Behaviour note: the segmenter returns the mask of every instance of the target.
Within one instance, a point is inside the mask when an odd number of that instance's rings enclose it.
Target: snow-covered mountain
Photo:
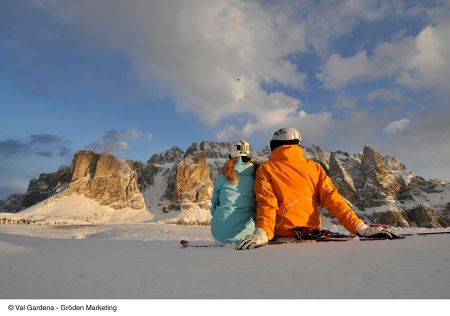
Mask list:
[[[209,210],[211,193],[213,185],[220,168],[226,161],[230,143],[204,141],[199,143],[194,143],[184,151],[177,147],[173,147],[164,152],[154,155],[147,162],[133,161],[120,161],[110,154],[98,154],[91,151],[80,151],[75,154],[71,167],[61,167],[57,172],[40,175],[38,179],[31,180],[27,192],[23,194],[15,194],[0,202],[0,210],[10,212],[19,211],[45,200],[45,202],[17,214],[1,213],[0,220],[4,223],[24,222],[37,223],[66,223],[71,222],[66,214],[63,220],[57,213],[51,215],[46,211],[51,205],[53,210],[66,206],[68,196],[81,196],[97,204],[102,215],[96,216],[112,222],[117,217],[104,214],[122,213],[134,219],[181,224],[208,224],[210,220]],[[304,148],[306,158],[322,162],[339,191],[365,221],[376,223],[383,223],[401,227],[448,227],[450,223],[450,183],[442,180],[426,180],[412,173],[404,164],[394,157],[382,155],[373,148],[366,146],[361,153],[351,155],[343,151],[326,152],[317,146]],[[79,206],[81,217],[73,215],[77,222],[94,219],[83,211],[83,202]],[[267,148],[255,153],[256,160],[266,160],[270,152]],[[143,211],[149,216],[133,216]],[[332,217],[327,220],[334,224]],[[322,215],[329,216],[325,210]],[[71,208],[76,214],[76,207]],[[45,212],[47,216],[39,216]],[[118,217],[123,222],[124,217]]]

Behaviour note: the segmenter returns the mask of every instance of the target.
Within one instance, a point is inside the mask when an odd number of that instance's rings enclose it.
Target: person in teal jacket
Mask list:
[[[255,228],[256,204],[254,189],[254,170],[257,166],[251,160],[251,152],[249,143],[243,140],[232,143],[229,158],[223,167],[222,167],[215,183],[212,199],[211,213],[212,217],[211,224],[211,231],[215,240],[222,243],[235,243],[247,235],[253,233]]]

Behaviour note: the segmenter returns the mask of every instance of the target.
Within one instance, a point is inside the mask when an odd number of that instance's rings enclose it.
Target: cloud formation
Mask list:
[[[419,175],[426,177],[437,177],[445,179],[450,179],[450,169],[448,165],[450,154],[450,143],[448,140],[450,133],[450,126],[447,121],[450,116],[450,104],[446,103],[441,106],[422,109],[412,114],[408,119],[409,123],[398,121],[397,125],[400,129],[404,128],[403,132],[389,134],[389,139],[379,143],[380,149],[398,156],[407,161],[409,166],[415,171],[420,171]]]
[[[356,108],[357,104],[356,100],[353,98],[343,93],[341,93],[336,96],[335,101],[333,105],[334,108],[340,109],[344,109],[351,110]]]
[[[412,89],[436,89],[443,93],[448,93],[448,82],[450,82],[450,44],[447,40],[450,36],[450,24],[447,20],[435,26],[427,26],[415,37],[406,37],[397,42],[386,42],[377,45],[373,53],[370,57],[365,49],[349,57],[343,57],[339,54],[331,55],[317,76],[323,83],[326,88],[335,90],[340,89],[348,85],[363,81],[369,81],[382,78],[392,78],[396,84]]]
[[[30,135],[25,139],[9,139],[0,141],[0,198],[12,193],[25,192],[30,179],[38,175],[36,170],[41,170],[41,172],[47,172],[51,170],[47,169],[57,160],[59,164],[66,163],[72,150],[68,148],[69,141],[65,140],[59,136],[51,134],[34,134]]]
[[[402,119],[390,123],[390,124],[383,129],[384,132],[389,135],[392,135],[403,132],[408,126],[409,125],[411,121],[408,119]]]
[[[11,139],[0,141],[0,156],[4,159],[10,158],[19,155],[36,155],[45,157],[64,156],[68,155],[71,151],[66,146],[69,142],[56,135],[46,134],[33,134],[28,137],[28,140]]]
[[[120,154],[125,152],[128,148],[128,140],[136,139],[142,136],[142,133],[138,131],[130,129],[121,130],[119,131],[113,129],[105,132],[105,134],[99,139],[94,141],[86,147],[89,149],[91,149],[97,152],[106,152],[116,154]]]
[[[379,89],[371,91],[367,94],[366,99],[369,101],[377,101],[390,102],[402,104],[411,103],[415,101],[406,96],[401,92],[397,89],[389,90],[391,89],[386,89],[382,88],[384,89]]]
[[[279,85],[296,89],[303,89],[306,76],[289,57],[294,54],[305,51],[305,30],[302,23],[286,12],[272,7],[264,7],[260,2],[234,1],[150,1],[133,1],[124,6],[122,1],[113,0],[105,2],[79,1],[74,2],[46,1],[42,2],[62,19],[87,30],[94,36],[130,56],[132,64],[130,70],[145,86],[159,84],[160,88],[171,92],[179,111],[192,111],[205,123],[213,127],[229,116],[245,117],[251,126],[247,130],[254,130],[254,126],[264,126],[268,121],[263,121],[272,111],[285,119],[293,113],[285,108],[300,101],[279,90],[274,94],[265,91],[262,86],[266,84]],[[280,104],[280,99],[287,100],[288,104]]]
[[[416,95],[448,95],[450,78],[450,21],[450,2],[416,3],[405,1],[291,1],[276,2],[262,1],[129,1],[126,6],[120,0],[100,1],[71,1],[41,0],[42,8],[49,11],[66,27],[71,27],[82,37],[96,41],[126,56],[129,66],[127,75],[137,79],[144,87],[155,90],[173,100],[178,111],[194,113],[220,139],[229,140],[235,137],[265,137],[281,126],[292,126],[298,128],[308,141],[343,146],[379,143],[379,139],[383,139],[387,148],[391,148],[407,157],[408,150],[399,139],[407,134],[400,131],[419,130],[420,123],[415,117],[419,107],[427,99],[415,100]],[[89,145],[98,150],[121,152],[127,150],[129,137],[110,133]],[[304,98],[303,93],[326,95],[315,104]],[[444,106],[434,100],[422,111],[428,115],[437,115],[431,108]],[[379,25],[380,32],[369,31]],[[433,141],[434,147],[444,145]],[[433,131],[438,126],[429,126]]]

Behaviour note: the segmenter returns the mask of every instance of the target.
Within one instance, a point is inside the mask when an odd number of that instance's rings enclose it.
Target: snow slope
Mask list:
[[[0,218],[5,219],[10,219],[16,222],[21,220],[25,220],[35,224],[50,225],[73,225],[96,224],[125,223],[135,223],[148,221],[152,220],[153,215],[145,210],[123,209],[117,210],[110,207],[100,205],[96,202],[81,195],[74,194],[69,196],[59,195],[52,197],[22,211],[18,213],[0,213]]]
[[[179,239],[200,240],[212,240],[208,227],[183,226],[149,223],[149,224],[69,226],[0,225],[0,299],[71,299],[162,298],[179,299],[194,298],[277,299],[281,298],[310,299],[322,298],[333,299],[342,298],[365,299],[450,299],[450,252],[448,247],[450,235],[413,236],[403,240],[365,242],[356,240],[340,243],[312,243],[268,246],[249,251],[238,251],[230,246],[219,248],[179,248]]]

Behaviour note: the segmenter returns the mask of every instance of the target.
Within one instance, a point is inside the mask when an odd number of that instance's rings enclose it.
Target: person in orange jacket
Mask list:
[[[385,227],[372,227],[365,224],[355,213],[338,192],[330,179],[319,163],[305,159],[301,144],[301,134],[294,128],[283,128],[275,132],[270,143],[271,153],[268,161],[261,164],[256,173],[255,186],[256,201],[257,203],[256,228],[253,234],[247,235],[236,244],[236,249],[250,249],[262,246],[275,237],[294,237],[293,227],[304,226],[321,226],[321,219],[318,206],[323,205],[349,231],[353,234],[368,237],[378,235],[390,239],[395,238],[395,234]]]

